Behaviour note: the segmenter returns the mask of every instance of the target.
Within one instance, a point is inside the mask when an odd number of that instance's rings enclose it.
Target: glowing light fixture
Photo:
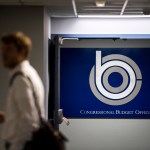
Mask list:
[[[78,18],[150,18],[150,15],[78,15]]]
[[[105,7],[106,1],[104,0],[96,0],[95,3],[97,7]]]

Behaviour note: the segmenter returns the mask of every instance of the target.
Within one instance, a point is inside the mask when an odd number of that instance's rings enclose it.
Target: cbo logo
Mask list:
[[[90,74],[89,81],[90,87],[95,97],[104,103],[110,105],[118,106],[119,105],[123,105],[133,100],[139,92],[141,88],[142,84],[142,75],[140,70],[138,66],[133,60],[126,56],[118,54],[114,54],[106,56],[102,58],[102,52],[100,51],[96,51],[96,65],[92,67]],[[109,78],[115,73],[116,73],[120,75],[122,80],[120,84],[116,86],[115,84],[115,86],[111,84]],[[114,83],[118,81],[118,77],[112,79]]]

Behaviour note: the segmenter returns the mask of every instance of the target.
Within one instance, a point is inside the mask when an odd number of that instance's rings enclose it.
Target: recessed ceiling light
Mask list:
[[[96,0],[95,3],[97,7],[105,7],[105,5],[106,1],[104,0]]]

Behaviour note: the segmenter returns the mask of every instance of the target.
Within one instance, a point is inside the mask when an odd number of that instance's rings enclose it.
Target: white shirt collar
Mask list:
[[[10,69],[9,75],[10,79],[17,71],[20,71],[24,68],[30,64],[28,60],[25,60],[23,61],[13,69],[11,71]]]

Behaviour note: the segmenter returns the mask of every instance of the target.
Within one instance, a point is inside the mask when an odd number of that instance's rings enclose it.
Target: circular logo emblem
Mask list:
[[[101,53],[101,51],[96,51],[96,64],[91,70],[89,80],[90,87],[93,93],[96,97],[98,99],[104,103],[110,105],[122,105],[127,103],[133,100],[139,92],[141,88],[142,84],[142,75],[140,70],[136,63],[133,60],[126,56],[118,54],[114,54],[106,56],[102,58]],[[119,74],[121,77],[122,81],[119,85],[115,86],[111,84],[109,78],[114,74]],[[113,83],[118,81],[118,77],[117,77],[113,79]]]

